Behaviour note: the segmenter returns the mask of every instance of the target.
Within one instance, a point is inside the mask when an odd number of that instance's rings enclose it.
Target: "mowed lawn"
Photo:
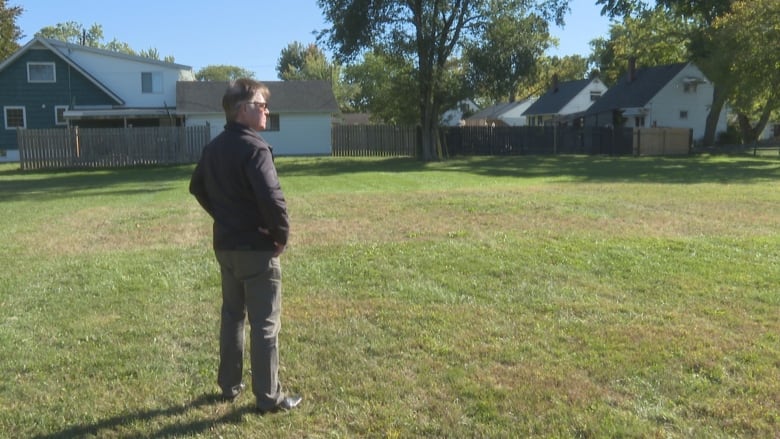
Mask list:
[[[291,243],[283,257],[284,301],[281,358],[284,387],[306,398],[298,411],[267,416],[254,415],[251,391],[232,404],[216,400],[217,337],[220,305],[218,272],[210,245],[211,222],[186,190],[192,166],[115,170],[22,173],[16,165],[0,165],[0,373],[0,438],[319,437],[323,438],[496,437],[670,437],[675,438],[780,437],[780,160],[774,157],[719,157],[652,158],[563,156],[462,158],[427,164],[409,159],[277,158],[277,165],[293,223]]]

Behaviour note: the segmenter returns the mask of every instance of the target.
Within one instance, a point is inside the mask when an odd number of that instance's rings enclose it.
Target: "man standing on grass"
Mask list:
[[[206,146],[192,176],[189,189],[213,220],[213,247],[221,270],[222,298],[218,383],[226,400],[234,400],[245,387],[242,381],[245,321],[248,313],[250,328],[250,359],[252,370],[252,387],[258,410],[262,413],[292,409],[301,402],[302,397],[284,395],[279,379],[278,333],[281,325],[281,269],[279,257],[284,250],[289,236],[289,224],[286,205],[273,161],[272,148],[257,132],[265,129],[267,124],[269,91],[262,83],[249,79],[239,79],[229,84],[222,101],[227,123],[223,132]]]

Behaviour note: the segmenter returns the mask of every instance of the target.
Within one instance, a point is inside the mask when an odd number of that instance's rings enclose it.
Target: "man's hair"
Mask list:
[[[270,93],[267,87],[260,82],[249,78],[241,78],[233,81],[229,84],[222,98],[222,106],[228,123],[234,121],[238,113],[239,105],[252,99],[259,91],[267,101],[270,96]]]

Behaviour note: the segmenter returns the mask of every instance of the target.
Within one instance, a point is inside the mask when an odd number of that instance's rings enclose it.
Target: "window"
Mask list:
[[[601,92],[599,91],[591,91],[590,94],[590,99],[592,102],[597,100],[600,98],[601,94]]]
[[[162,87],[162,72],[141,72],[141,89],[142,93],[149,94],[160,94],[163,92]]]
[[[636,117],[635,118],[635,127],[644,127],[645,125],[645,117],[643,116],[638,116]]]
[[[683,89],[684,93],[696,93],[697,87],[697,83],[693,82],[692,83],[686,82],[684,85]]]
[[[688,111],[682,110],[681,110],[679,114],[680,119],[683,120],[687,120],[688,118]]]
[[[26,128],[26,113],[24,107],[5,107],[4,110],[5,128],[7,129]]]
[[[278,114],[269,114],[267,118],[266,131],[280,131],[280,119]]]
[[[52,62],[28,62],[27,67],[28,83],[49,83],[56,82],[56,73],[55,64]]]
[[[68,109],[68,106],[56,106],[54,107],[55,115],[55,124],[58,125],[67,125],[67,121],[64,116],[64,112]]]

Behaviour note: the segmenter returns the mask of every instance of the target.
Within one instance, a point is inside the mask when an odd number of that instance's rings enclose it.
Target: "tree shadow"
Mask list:
[[[18,169],[0,170],[0,202],[15,200],[50,200],[65,196],[126,195],[160,192],[171,189],[175,185],[179,185],[183,179],[188,179],[192,171],[192,166],[150,166],[133,168],[82,170],[47,171],[23,171]],[[137,185],[137,187],[126,187],[129,185]]]
[[[365,159],[342,159],[324,158],[313,160],[299,160],[281,161],[276,165],[280,176],[326,176],[355,173],[380,172],[419,172],[429,170],[440,172],[456,172],[495,177],[544,178],[560,178],[581,182],[593,182],[694,183],[730,183],[763,181],[780,179],[780,160],[739,157],[728,159],[712,159],[700,156],[668,157],[628,157],[565,155],[531,155],[527,156],[481,156],[455,157],[441,162],[424,162],[411,158]]]
[[[217,404],[221,402],[220,396],[216,394],[208,394],[200,397],[185,405],[156,410],[152,410],[120,415],[89,424],[76,425],[54,433],[33,436],[34,439],[62,439],[78,437],[99,437],[111,431],[110,437],[135,438],[163,438],[179,436],[190,436],[207,431],[216,424],[241,422],[244,415],[253,411],[251,405],[235,409],[216,419],[205,419],[188,422],[174,422],[155,431],[146,431],[142,433],[134,433],[122,434],[116,431],[121,426],[140,421],[145,422],[170,418],[177,416],[204,406]]]

